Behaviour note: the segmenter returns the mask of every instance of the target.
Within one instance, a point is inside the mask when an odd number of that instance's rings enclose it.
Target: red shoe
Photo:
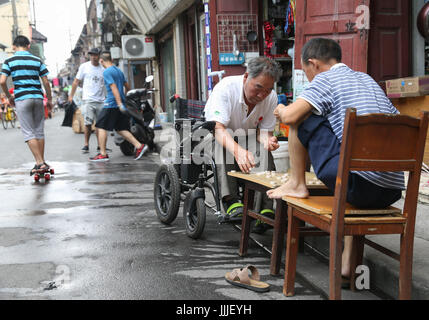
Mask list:
[[[136,151],[136,155],[135,160],[139,160],[147,151],[148,150],[148,146],[143,144],[141,148]]]
[[[106,162],[110,161],[109,156],[107,154],[104,156],[100,154],[98,154],[98,155],[92,158],[90,158],[90,161],[93,162]]]

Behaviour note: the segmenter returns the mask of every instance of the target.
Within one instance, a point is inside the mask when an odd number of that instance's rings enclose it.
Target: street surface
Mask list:
[[[238,257],[239,233],[232,225],[217,225],[214,216],[209,214],[203,238],[195,242],[185,235],[181,210],[177,219],[171,226],[162,225],[156,217],[153,201],[153,183],[160,160],[158,154],[148,154],[139,161],[123,156],[111,137],[108,146],[112,150],[110,163],[89,163],[88,158],[95,154],[96,144],[95,136],[91,137],[90,154],[82,155],[83,135],[74,134],[71,129],[61,127],[64,113],[60,112],[46,122],[47,143],[46,148],[47,162],[55,168],[56,173],[51,183],[35,183],[28,173],[35,163],[18,129],[0,130],[0,193],[3,202],[0,208],[0,299],[76,299],[81,300],[104,299],[207,300],[282,300],[283,270],[278,278],[269,275],[270,255],[252,241],[247,259]],[[269,293],[259,294],[229,285],[224,279],[225,272],[251,264],[258,266],[263,280],[271,284],[272,288]],[[296,295],[293,299],[308,300],[320,300],[326,297],[298,275]]]

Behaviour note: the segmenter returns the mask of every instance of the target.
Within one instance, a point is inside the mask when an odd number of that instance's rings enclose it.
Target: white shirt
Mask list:
[[[249,108],[245,103],[243,86],[244,84],[244,76],[231,76],[225,78],[216,85],[205,107],[205,116],[207,121],[215,121],[221,123],[227,128],[235,132],[239,129],[249,130],[252,129],[259,129],[263,130],[274,131],[276,123],[276,119],[274,115],[274,111],[278,104],[278,99],[277,94],[273,91],[268,97],[258,104],[255,107],[248,117]]]
[[[87,101],[104,102],[106,95],[104,85],[103,73],[105,69],[100,65],[96,67],[90,62],[86,62],[80,66],[79,70],[76,76],[77,79],[82,82],[83,80],[83,95],[82,100]]]

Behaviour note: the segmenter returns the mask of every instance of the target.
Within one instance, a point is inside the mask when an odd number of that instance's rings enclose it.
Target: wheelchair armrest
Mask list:
[[[209,132],[213,133],[216,125],[216,122],[212,121],[208,121],[210,122],[206,122],[200,123],[202,122],[195,124],[192,128],[192,132],[194,132],[200,129],[208,130]]]
[[[216,126],[216,122],[214,121],[208,121],[203,124],[202,128],[211,131],[209,132],[214,132]]]

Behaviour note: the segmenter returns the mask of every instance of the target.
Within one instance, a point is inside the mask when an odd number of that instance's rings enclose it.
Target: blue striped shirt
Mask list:
[[[41,59],[33,55],[26,51],[17,51],[15,55],[7,59],[4,63],[2,69],[2,74],[8,77],[11,76],[14,84],[14,92],[15,100],[17,101],[29,99],[44,99],[40,78],[42,77],[48,76],[49,72]]]
[[[356,108],[359,115],[374,113],[378,113],[399,114],[398,110],[396,109],[380,87],[370,76],[364,73],[354,71],[344,64],[337,64],[328,71],[318,74],[304,91],[299,98],[304,99],[314,107],[314,113],[326,118],[329,122],[336,136],[342,143],[344,124],[346,109],[351,108]],[[385,188],[404,190],[404,174],[401,172],[367,172],[361,171],[355,173],[375,184]]]

